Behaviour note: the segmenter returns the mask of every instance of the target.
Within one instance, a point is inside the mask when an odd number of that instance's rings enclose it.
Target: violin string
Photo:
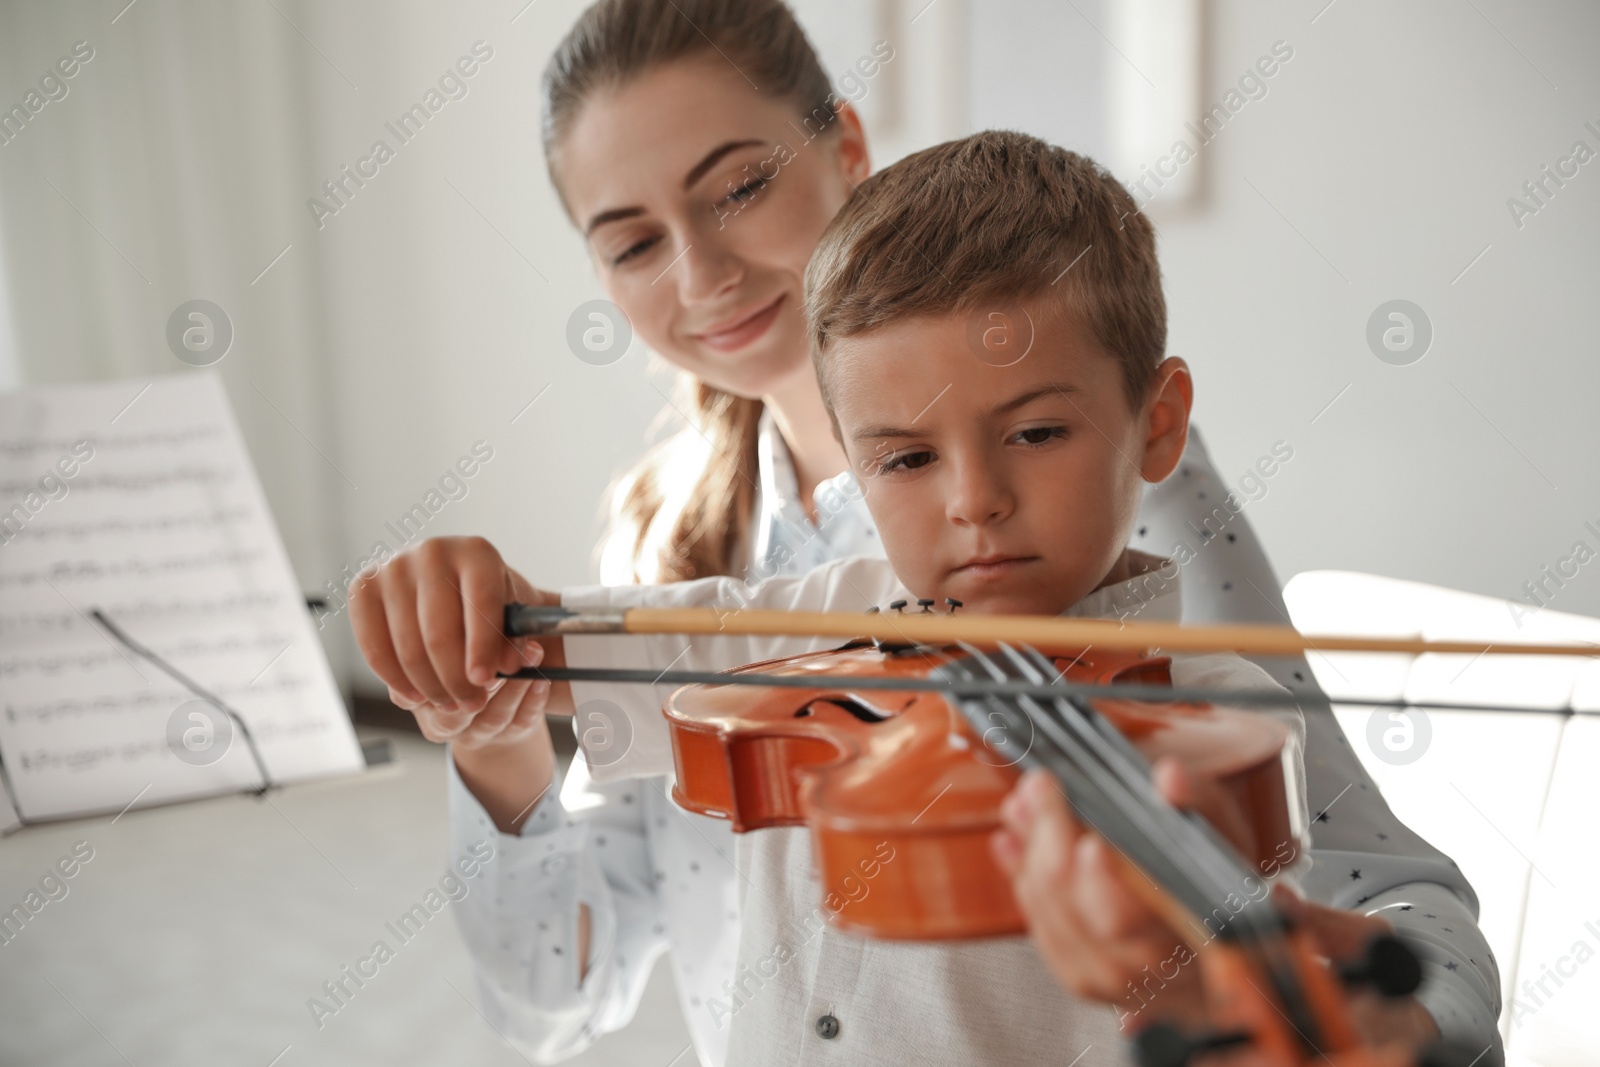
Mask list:
[[[1028,697],[988,697],[983,702],[1013,724],[1018,716],[1036,729],[1032,741],[1038,748],[1015,753],[1023,763],[1043,764],[1061,779],[1069,801],[1101,836],[1120,850],[1131,854],[1145,871],[1192,909],[1202,909],[1210,898],[1209,887],[1195,883],[1192,872],[1179,865],[1171,851],[1175,843],[1153,818],[1148,808],[1136,802],[1122,783],[1097,762],[1078,740],[1065,732]],[[1004,677],[1005,671],[980,649],[965,647],[971,659],[993,677]]]
[[[1097,757],[1146,808],[1160,816],[1168,809],[1152,783],[1150,765],[1125,737],[1089,706],[1057,697],[1042,712],[1076,735],[1084,746]],[[1002,644],[1001,651],[1012,663],[1017,671],[1030,680],[1047,685],[1055,673],[1055,664],[1027,645],[1024,652]],[[1225,865],[1220,872],[1213,866],[1209,873],[1220,886],[1231,872]],[[1210,859],[1209,850],[1202,850],[1195,858],[1202,860]],[[1173,837],[1187,837],[1183,830],[1178,830]]]
[[[1189,910],[1204,925],[1203,912],[1215,915],[1226,907],[1224,925],[1232,928],[1235,944],[1255,961],[1257,972],[1268,977],[1299,1034],[1316,1051],[1317,1026],[1300,987],[1298,977],[1281,950],[1281,936],[1286,928],[1276,907],[1244,895],[1245,905],[1236,913],[1226,902],[1236,889],[1244,889],[1250,873],[1217,831],[1196,814],[1177,812],[1154,788],[1147,762],[1125,737],[1083,700],[1058,699],[1051,702],[1059,727],[1066,727],[1087,750],[1105,763],[1127,790],[1124,801],[1135,809],[1142,808],[1168,833],[1170,846],[1203,868],[1212,881],[1211,892],[1199,898],[1207,904],[1203,911]],[[1056,674],[1054,663],[1030,646],[1020,651],[1001,645],[1001,649],[1016,671],[1036,681]],[[1019,698],[1019,704],[1044,712],[1032,698]],[[1055,718],[1045,711],[1047,743],[1055,742],[1048,719]]]
[[[1084,701],[1059,698],[1052,701],[1054,717],[1079,736],[1086,747],[1119,776],[1127,789],[1159,819],[1170,822],[1169,832],[1196,861],[1204,865],[1213,881],[1213,890],[1224,892],[1236,885],[1242,888],[1249,871],[1234,860],[1231,849],[1205,820],[1174,812],[1154,787],[1150,765],[1126,737]],[[1054,663],[1029,646],[1023,652],[1004,645],[1000,648],[1022,674],[1037,682],[1046,683],[1055,672]]]
[[[1177,811],[1158,792],[1146,771],[1125,764],[1122,771],[1137,802],[1148,806],[1167,829],[1177,849],[1203,871],[1207,879],[1207,907],[1198,916],[1203,927],[1210,918],[1218,918],[1218,931],[1228,925],[1237,942],[1259,942],[1281,932],[1283,925],[1275,907],[1259,906],[1249,889],[1252,872],[1229,841],[1198,813]],[[1104,753],[1112,752],[1098,729],[1115,730],[1083,700],[1058,700],[1057,713]],[[1135,753],[1138,768],[1148,767]],[[1237,909],[1229,901],[1244,901]]]
[[[1164,866],[1159,858],[1144,855],[1144,849],[1139,846],[1143,833],[1128,827],[1120,833],[1109,830],[1110,824],[1125,822],[1125,811],[1117,809],[1097,784],[1086,777],[1070,753],[1049,742],[1039,743],[1037,736],[1030,736],[1024,744],[1017,740],[1022,733],[1021,727],[1032,722],[1012,701],[991,695],[963,699],[960,704],[974,730],[982,735],[984,742],[1012,762],[1045,767],[1069,790],[1069,798],[1082,814],[1108,838],[1125,842],[1141,854],[1141,862],[1148,860],[1153,870]],[[971,677],[966,664],[957,661],[951,664],[951,672]],[[987,723],[1000,719],[999,740],[994,739],[995,730]]]
[[[1129,810],[1144,814],[1144,834],[1163,855],[1183,855],[1199,868],[1199,876],[1205,884],[1197,885],[1194,899],[1186,902],[1197,919],[1222,912],[1241,942],[1258,942],[1281,929],[1274,909],[1245,906],[1236,914],[1225,903],[1238,890],[1245,890],[1250,871],[1235,859],[1231,848],[1210,825],[1195,815],[1179,814],[1155,790],[1148,776],[1148,764],[1103,717],[1075,701],[1055,700],[1054,714],[1029,698],[1018,698],[1023,707],[1032,706],[1034,720],[1044,729],[1046,742],[1066,750],[1076,746],[1102,764],[1123,791],[1119,801]],[[1054,665],[1040,657],[1042,663],[1023,673],[1039,676]],[[1021,653],[1004,649],[1020,671],[1024,661]],[[1096,725],[1116,736],[1120,744],[1109,743]],[[1061,729],[1070,732],[1066,740],[1060,734]],[[1243,899],[1253,904],[1247,892]]]
[[[1062,786],[1080,820],[1110,843],[1158,885],[1164,887],[1190,908],[1199,907],[1205,898],[1203,887],[1191,883],[1185,870],[1151,840],[1150,828],[1133,820],[1134,809],[1107,793],[1073,754],[1048,741],[1029,750],[1013,752],[1018,762],[1047,769]],[[1013,700],[987,696],[975,702],[987,707],[990,715],[1006,721],[1008,730],[1018,729],[1017,718],[1028,721]]]
[[[1092,699],[1119,699],[1149,703],[1208,703],[1244,708],[1320,707],[1324,705],[1457,712],[1503,712],[1570,717],[1583,713],[1570,704],[1557,708],[1502,703],[1472,704],[1347,696],[1330,697],[1284,689],[1235,691],[1207,688],[1118,683],[1108,685],[1061,682],[1048,689],[1030,682],[973,680],[962,684],[931,677],[877,677],[815,673],[786,675],[713,671],[634,669],[627,668],[527,667],[497,677],[536,680],[677,686],[692,685],[729,685],[816,689],[831,682],[859,689],[898,691],[953,691],[972,696],[999,695],[1071,696]]]

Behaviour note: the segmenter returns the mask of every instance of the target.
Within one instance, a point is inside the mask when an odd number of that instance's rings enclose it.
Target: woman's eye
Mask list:
[[[724,198],[724,202],[744,202],[753,198],[767,183],[767,179],[758,177],[733,190]]]
[[[914,470],[927,465],[932,459],[932,451],[922,450],[921,451],[901,452],[894,453],[878,467],[878,474],[884,474],[891,473],[897,470]]]
[[[1041,445],[1053,439],[1066,437],[1067,432],[1065,427],[1036,427],[1019,431],[1016,437],[1026,444],[1031,445]]]
[[[630,246],[620,253],[613,257],[611,262],[613,267],[618,266],[630,259],[642,254],[655,244],[656,238],[644,238]]]

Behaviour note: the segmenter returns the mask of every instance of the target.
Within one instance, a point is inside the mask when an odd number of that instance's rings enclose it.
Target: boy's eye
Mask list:
[[[932,452],[924,449],[919,451],[897,452],[893,453],[879,465],[877,473],[882,474],[892,473],[897,470],[914,470],[927,465],[932,459]]]
[[[1022,443],[1030,445],[1041,445],[1051,440],[1067,437],[1066,427],[1034,427],[1020,431],[1015,435]]]
[[[642,254],[655,244],[657,239],[652,237],[639,240],[612,258],[611,263],[613,267],[619,266],[628,260]]]

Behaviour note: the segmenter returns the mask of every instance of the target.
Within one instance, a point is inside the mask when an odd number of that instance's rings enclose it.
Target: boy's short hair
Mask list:
[[[1125,390],[1132,406],[1142,403],[1166,348],[1166,312],[1152,227],[1123,186],[1095,161],[1024,133],[985,131],[910,155],[865,180],[825,230],[806,271],[806,316],[813,358],[830,412],[826,358],[829,343],[910,318],[985,310],[1044,295],[1057,296],[1084,321],[1100,345],[1122,363]]]

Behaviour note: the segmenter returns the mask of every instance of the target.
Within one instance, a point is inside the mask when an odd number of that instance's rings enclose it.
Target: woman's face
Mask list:
[[[714,53],[660,67],[618,88],[598,91],[582,104],[556,153],[556,173],[568,210],[587,240],[603,287],[650,349],[709,384],[740,396],[759,397],[809,364],[802,309],[804,268],[824,228],[870,168],[859,120],[847,106],[835,115],[801,116],[790,102],[761,95],[730,63]]]

